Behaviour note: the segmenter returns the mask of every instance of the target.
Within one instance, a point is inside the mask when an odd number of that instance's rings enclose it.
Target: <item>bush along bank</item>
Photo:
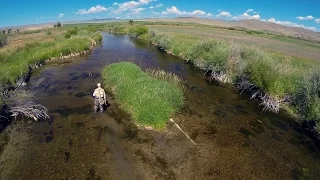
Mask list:
[[[169,74],[159,70],[148,70],[147,72],[143,72],[137,65],[129,62],[113,63],[103,69],[102,75],[104,80],[104,84],[114,95],[117,102],[121,108],[128,112],[136,123],[140,126],[150,126],[157,129],[161,129],[164,128],[171,115],[178,110],[183,104],[183,87],[181,79],[174,75],[169,73]]]
[[[0,105],[1,109],[0,120],[0,131],[14,117],[20,115],[28,117],[36,120],[44,118],[48,118],[47,109],[43,106],[36,103],[33,95],[27,91],[24,87],[30,76],[32,70],[41,66],[47,62],[59,60],[88,53],[97,43],[103,39],[101,33],[95,32],[90,32],[84,29],[78,29],[77,31],[69,36],[64,37],[60,35],[53,40],[41,41],[35,41],[30,43],[26,43],[23,47],[16,48],[8,46],[0,50]],[[69,34],[69,28],[65,34]]]
[[[73,56],[82,55],[88,53],[101,39],[101,33],[98,37],[83,36],[85,37],[77,36],[73,37],[69,39],[57,39],[53,41],[49,41],[28,43],[22,48],[15,51],[9,51],[9,53],[3,52],[1,50],[0,57],[0,65],[1,63],[0,72],[0,84],[11,84],[15,83],[18,79],[23,78],[27,75],[30,69],[36,68],[43,63],[52,61],[56,60],[65,59]]]
[[[300,121],[310,121],[315,122],[312,131],[320,132],[320,93],[319,89],[320,85],[320,67],[314,63],[309,63],[303,59],[281,55],[276,53],[266,52],[255,46],[245,46],[240,44],[212,39],[208,40],[202,40],[184,36],[157,34],[152,31],[150,40],[152,44],[164,51],[192,63],[196,66],[204,71],[205,75],[209,75],[210,80],[216,80],[221,82],[234,84],[241,93],[245,92],[251,94],[253,98],[258,98],[262,101],[259,106],[263,106],[263,111],[271,111],[276,113],[283,109]]]

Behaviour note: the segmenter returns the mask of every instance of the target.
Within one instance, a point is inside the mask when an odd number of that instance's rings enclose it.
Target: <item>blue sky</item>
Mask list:
[[[117,0],[89,0],[85,1],[75,0],[56,0],[52,1],[34,0],[26,0],[22,1],[8,0],[1,4],[0,21],[0,27],[14,26],[18,25],[33,24],[61,21],[97,19],[109,18],[132,19],[151,17],[165,17],[169,18],[173,17],[190,16],[194,16],[206,18],[230,20],[254,19],[276,23],[289,26],[300,27],[320,31],[320,0],[307,0],[303,1],[299,0],[284,1],[278,0],[240,0],[187,0],[181,0],[177,1],[167,0],[137,0],[133,1]]]

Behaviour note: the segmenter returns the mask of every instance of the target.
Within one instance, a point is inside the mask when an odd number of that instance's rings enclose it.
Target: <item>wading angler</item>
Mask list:
[[[104,108],[103,108],[106,103],[106,95],[105,90],[101,88],[101,84],[99,82],[97,85],[98,88],[95,89],[93,94],[94,100],[94,112],[95,114],[98,110],[99,109],[102,114],[104,110]]]

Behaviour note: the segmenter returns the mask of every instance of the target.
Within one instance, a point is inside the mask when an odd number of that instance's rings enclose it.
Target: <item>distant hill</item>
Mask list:
[[[147,19],[147,21],[163,21],[172,22],[197,23],[201,24],[212,25],[220,27],[231,27],[239,29],[248,29],[262,31],[266,31],[289,36],[298,37],[309,40],[320,41],[320,34],[319,32],[315,32],[307,29],[295,27],[291,27],[278,24],[270,22],[265,22],[257,20],[248,20],[232,21],[228,21],[213,19],[208,19],[189,17],[179,17],[181,18],[165,19],[166,18],[160,19]]]
[[[278,24],[270,22],[265,22],[257,20],[242,20],[240,21],[235,21],[231,22],[233,26],[244,27],[249,29],[258,30],[264,30],[272,32],[276,32],[287,35],[297,37],[301,37],[307,39],[311,39],[320,41],[320,34],[319,32],[315,32],[311,30],[306,29],[297,27],[291,27]]]
[[[180,17],[176,18],[171,18],[173,19],[165,18],[143,19],[145,21],[152,21],[157,22],[161,21],[172,22],[195,23],[218,26],[219,27],[225,27],[227,28],[232,27],[238,29],[246,29],[269,32],[276,34],[281,34],[298,38],[320,42],[320,32],[316,32],[306,29],[302,28],[285,26],[278,24],[270,22],[265,22],[257,20],[247,20],[233,21],[229,21],[214,19],[210,19],[190,17]],[[19,29],[20,31],[29,30],[33,30],[53,27],[56,22],[50,22],[52,23],[37,24],[17,26],[12,27],[0,28],[0,30],[5,29],[10,29],[14,30]],[[121,20],[113,18],[109,18],[105,19],[96,19],[77,21],[65,21],[61,24],[67,24],[88,23],[97,23],[117,21],[123,21],[123,19]]]
[[[49,23],[36,24],[22,25],[16,26],[4,27],[0,27],[0,31],[3,30],[4,30],[12,29],[12,33],[13,32],[18,29],[20,30],[20,32],[26,31],[29,30],[36,30],[49,28],[53,28],[54,26],[57,22],[47,22]],[[107,22],[118,21],[122,21],[114,18],[107,18],[105,19],[92,19],[88,20],[74,21],[61,21],[62,24],[73,24],[90,23],[100,23]]]

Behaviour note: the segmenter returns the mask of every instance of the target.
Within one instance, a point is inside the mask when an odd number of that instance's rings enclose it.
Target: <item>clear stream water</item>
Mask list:
[[[9,126],[0,136],[8,143],[2,149],[0,164],[1,179],[318,179],[320,175],[320,152],[316,144],[312,140],[302,133],[295,123],[284,114],[261,113],[257,100],[250,101],[248,96],[239,94],[232,86],[209,82],[200,70],[176,58],[162,52],[145,42],[141,42],[125,35],[114,35],[107,33],[103,33],[103,41],[98,47],[94,48],[89,55],[47,65],[33,73],[29,85],[30,91],[36,94],[38,101],[49,109],[51,120],[38,122],[18,121]],[[161,132],[139,129],[134,126],[128,115],[119,109],[111,94],[108,94],[108,100],[111,105],[105,113],[93,115],[93,100],[91,95],[97,83],[102,82],[100,73],[104,66],[111,63],[131,60],[143,68],[160,68],[166,71],[175,73],[185,80],[190,88],[185,97],[185,105],[173,118],[180,126],[198,145],[194,146],[179,130],[169,123],[167,129]]]

